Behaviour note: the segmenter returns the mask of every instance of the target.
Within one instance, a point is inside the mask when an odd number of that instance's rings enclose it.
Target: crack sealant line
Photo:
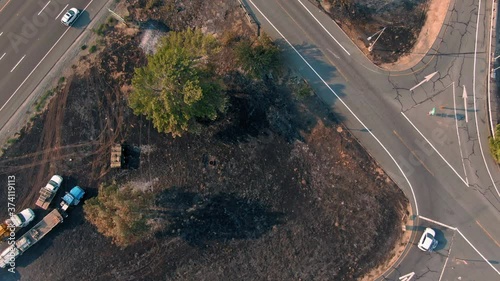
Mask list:
[[[434,146],[418,129],[402,111],[401,113],[406,119],[414,128],[434,150],[442,159],[453,171],[462,181],[467,187],[468,185],[468,184],[459,174],[451,165],[441,154]]]
[[[480,16],[481,0],[478,1],[477,21],[476,26],[475,43],[474,52],[473,75],[473,90],[474,110],[474,114],[477,134],[479,146],[485,167],[492,183],[496,191],[498,197],[500,197],[500,193],[493,178],[485,158],[484,151],[482,146],[480,133],[479,129],[477,112],[476,95],[476,77],[477,55],[478,36],[479,26],[479,20]]]
[[[439,278],[438,281],[441,281],[448,262],[449,258],[451,254],[454,238],[456,232],[453,232],[452,240],[450,244],[450,248],[442,270]]]
[[[483,260],[499,275],[500,275],[500,271],[493,266],[488,259],[485,258],[475,247],[465,236],[458,228],[456,230],[464,239],[476,252],[476,253],[480,255]]]
[[[457,136],[459,149],[461,157],[461,160],[464,172],[465,177],[466,185],[469,186],[469,183],[465,166],[463,154],[461,146],[461,142],[459,133],[458,124],[458,119],[457,112],[456,107],[457,109],[456,102],[455,88],[455,84],[453,81],[452,86],[454,107],[455,119]],[[465,100],[464,100],[465,102],[467,101]]]
[[[345,107],[353,116],[367,131],[377,142],[383,149],[395,164],[405,179],[409,186],[412,194],[415,205],[415,210],[417,217],[419,213],[417,201],[412,185],[404,172],[393,156],[377,137],[373,133],[358,117],[351,109],[320,75],[290,42],[277,28],[265,15],[253,2],[252,0],[248,0],[256,9],[267,21],[274,29],[286,42],[294,51],[301,59],[314,73],[323,83],[335,96]]]

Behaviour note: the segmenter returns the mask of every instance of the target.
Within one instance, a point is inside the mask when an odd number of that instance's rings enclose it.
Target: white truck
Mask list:
[[[13,264],[15,265],[15,259],[29,248],[35,244],[40,240],[57,225],[63,221],[63,217],[59,210],[54,209],[32,228],[23,235],[13,243],[9,243],[10,246],[1,253],[0,254],[0,268],[4,268],[8,265]]]
[[[34,219],[35,215],[32,209],[28,208],[19,213],[12,216],[11,217],[0,224],[0,239],[3,239],[9,237],[11,232],[13,232],[15,229],[24,227],[28,225]]]
[[[54,175],[49,181],[46,186],[41,188],[39,197],[36,203],[37,206],[45,210],[47,210],[47,209],[62,183],[63,179],[62,177],[58,175]]]

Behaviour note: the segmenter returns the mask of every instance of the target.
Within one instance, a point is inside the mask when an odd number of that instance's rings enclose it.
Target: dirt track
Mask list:
[[[223,119],[205,125],[201,136],[189,135],[176,139],[157,133],[149,121],[131,114],[126,104],[126,85],[130,82],[133,66],[144,64],[144,56],[138,48],[139,38],[126,32],[107,33],[107,46],[95,62],[83,58],[80,64],[92,67],[68,80],[65,88],[50,102],[48,109],[0,160],[0,166],[9,167],[0,174],[2,178],[15,173],[18,183],[19,208],[33,205],[40,186],[56,171],[64,176],[63,191],[77,184],[85,188],[90,196],[96,195],[98,183],[112,179],[144,185],[155,183],[166,190],[157,200],[158,207],[177,209],[175,223],[153,237],[146,237],[141,243],[122,250],[112,244],[84,220],[81,207],[75,208],[68,219],[17,261],[20,276],[0,273],[1,280],[250,280],[279,279],[354,280],[390,256],[390,250],[401,236],[401,221],[408,203],[402,192],[378,167],[346,130],[335,120],[334,116],[313,98],[302,101],[294,99],[288,84],[271,81],[257,82],[238,75],[227,77],[231,107]],[[141,150],[139,169],[133,170],[109,170],[109,147],[115,142],[125,142]],[[218,17],[241,18],[241,10],[226,3],[227,10]],[[252,34],[252,30],[243,24],[241,33]],[[194,205],[196,212],[190,216],[185,215]],[[192,22],[203,21],[193,16]]]

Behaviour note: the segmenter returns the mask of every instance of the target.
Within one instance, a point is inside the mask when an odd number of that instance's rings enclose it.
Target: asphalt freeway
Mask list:
[[[64,53],[81,34],[99,10],[105,5],[106,1],[82,0],[72,0],[4,1],[0,1],[0,128],[2,128]],[[72,27],[67,27],[61,24],[60,20],[64,13],[72,6],[84,11]]]
[[[379,278],[389,280],[500,280],[500,199],[498,191],[500,172],[489,155],[487,140],[489,129],[487,110],[488,50],[492,1],[477,0],[451,1],[445,21],[438,38],[426,56],[416,66],[404,71],[387,71],[374,66],[334,22],[307,0],[246,0],[247,4],[257,18],[263,30],[274,38],[284,49],[288,63],[298,69],[314,88],[317,94],[345,124],[404,191],[412,203],[414,225],[406,227],[413,233],[413,241],[397,263]],[[416,243],[426,226],[437,230],[438,247],[434,253],[425,253],[416,248]],[[464,92],[468,98],[464,103]],[[429,114],[434,108],[434,115]]]

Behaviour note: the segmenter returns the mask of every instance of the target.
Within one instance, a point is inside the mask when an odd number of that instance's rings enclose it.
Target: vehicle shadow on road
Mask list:
[[[79,29],[82,29],[88,26],[91,21],[91,19],[89,13],[86,11],[82,11],[79,16],[77,20],[72,24],[72,27]]]
[[[445,234],[441,229],[433,228],[435,232],[436,233],[435,238],[438,242],[438,243],[434,251],[438,251],[443,249],[447,246],[448,242],[448,241],[446,238]]]

